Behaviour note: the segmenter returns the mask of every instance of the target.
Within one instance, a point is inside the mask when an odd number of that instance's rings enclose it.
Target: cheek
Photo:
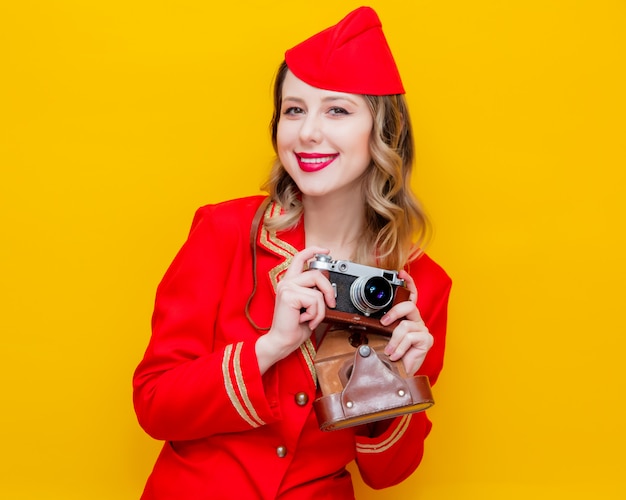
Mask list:
[[[279,123],[277,128],[276,139],[276,150],[278,157],[281,162],[285,167],[289,167],[289,161],[290,157],[289,152],[293,150],[292,141],[292,136],[290,133],[290,127],[283,126]]]
[[[372,133],[373,123],[369,121],[362,121],[357,124],[353,124],[353,126],[341,132],[346,144],[350,144],[350,147],[353,152],[362,154],[366,152],[369,156],[369,150],[370,138]]]
[[[370,142],[371,130],[364,130],[352,136],[353,142],[353,151],[363,156],[370,157]]]
[[[294,133],[293,132],[293,128],[289,122],[281,121],[277,125],[276,142],[278,148],[284,147],[292,142]]]

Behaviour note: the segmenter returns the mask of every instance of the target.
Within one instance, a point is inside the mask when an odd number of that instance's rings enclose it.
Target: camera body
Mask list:
[[[368,328],[390,334],[395,326],[383,327],[378,320],[397,303],[409,299],[409,292],[404,286],[404,280],[398,277],[398,272],[360,264],[345,260],[333,260],[331,256],[323,254],[317,254],[309,264],[309,269],[316,269],[321,271],[329,280],[334,288],[337,305],[334,309],[327,309],[327,319],[333,322],[346,323],[354,327]]]

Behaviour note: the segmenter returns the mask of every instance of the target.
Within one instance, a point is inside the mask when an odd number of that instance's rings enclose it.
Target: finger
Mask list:
[[[424,322],[416,305],[410,301],[404,301],[397,304],[380,319],[382,325],[387,326],[401,319],[405,318],[409,320],[423,325]]]
[[[297,327],[309,322],[313,322],[310,326],[314,327],[322,321],[325,314],[325,306],[323,300],[322,294],[317,290],[294,285],[293,282],[287,283],[281,282],[277,288],[277,295],[273,321],[273,328],[277,331],[287,332],[288,335],[296,331]]]
[[[385,353],[390,355],[399,349],[400,345],[406,337],[412,334],[425,334],[430,335],[430,333],[422,321],[418,322],[407,320],[401,320],[394,329],[386,347],[385,348]],[[405,345],[405,347],[401,354],[409,347]],[[412,338],[408,339],[412,341]]]
[[[402,358],[406,373],[409,375],[415,374],[423,364],[426,357],[427,352],[423,352],[416,349],[411,348]]]
[[[317,308],[316,309],[315,313],[312,318],[308,320],[308,328],[313,331],[322,323],[325,317],[325,308],[322,303],[322,306]]]
[[[409,301],[416,303],[417,301],[418,293],[416,285],[414,280],[410,274],[404,270],[401,270],[398,274],[399,278],[404,280],[405,284],[404,286],[410,291]]]
[[[324,320],[326,308],[322,295],[316,290],[309,290],[313,294],[305,296],[307,299],[311,299],[308,303],[303,301],[303,307],[301,308],[300,323],[308,323],[309,328],[313,330]]]
[[[318,304],[315,302],[306,307],[301,307],[300,312],[299,322],[302,323],[310,322],[316,318],[319,308]]]
[[[390,360],[395,361],[401,359],[410,351],[415,350],[419,354],[425,355],[432,346],[433,344],[433,336],[428,332],[410,332],[403,336],[402,338],[395,348],[394,348],[389,345],[385,348],[385,352],[389,355]]]
[[[283,278],[292,277],[304,272],[306,263],[310,260],[314,258],[316,254],[328,254],[329,250],[321,247],[311,246],[297,253],[293,258]]]
[[[311,270],[295,276],[291,279],[291,284],[301,287],[315,289],[323,295],[325,303],[332,308],[336,307],[336,303],[335,290],[328,279],[318,270]]]

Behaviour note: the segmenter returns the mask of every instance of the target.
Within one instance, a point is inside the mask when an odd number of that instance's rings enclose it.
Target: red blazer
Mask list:
[[[354,459],[366,483],[374,488],[384,488],[403,481],[417,468],[423,453],[423,441],[432,427],[424,412],[400,417],[384,423],[329,432],[320,431],[312,406],[317,391],[313,360],[316,350],[311,340],[261,376],[255,356],[255,342],[264,331],[255,329],[243,313],[254,284],[249,234],[252,218],[263,197],[257,196],[202,207],[196,213],[189,236],[157,289],[151,340],[133,378],[134,404],[139,423],[149,435],[165,443],[145,487],[142,499],[345,499],[354,497],[351,480],[345,466]],[[302,223],[294,229],[273,234],[261,227],[257,240],[257,290],[250,308],[252,320],[261,327],[271,326],[276,285],[295,253],[304,248],[305,238]],[[425,254],[408,268],[418,287],[418,307],[435,341],[419,373],[428,375],[434,384],[443,365],[447,304],[451,281],[444,271]],[[279,208],[271,203],[264,217],[276,217]]]

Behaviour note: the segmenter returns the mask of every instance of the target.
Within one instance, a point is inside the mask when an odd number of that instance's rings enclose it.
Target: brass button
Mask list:
[[[307,393],[305,392],[298,392],[295,396],[295,401],[297,405],[301,406],[305,406],[308,402],[309,398]]]
[[[285,446],[278,446],[276,450],[277,456],[280,458],[284,458],[287,454],[287,450]]]

